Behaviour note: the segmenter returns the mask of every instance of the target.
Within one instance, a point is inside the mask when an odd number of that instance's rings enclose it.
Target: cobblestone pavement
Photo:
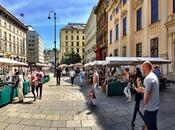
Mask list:
[[[55,86],[55,81],[52,77],[51,80],[48,84],[44,85],[43,92],[43,96],[42,100],[37,99],[36,103],[32,103],[33,99],[31,93],[25,97],[25,104],[19,104],[15,102],[4,107],[0,108],[0,129],[11,130],[74,130],[131,130],[130,125],[132,114],[134,107],[134,102],[127,104],[125,96],[115,97],[106,97],[103,93],[99,92],[97,94],[97,107],[90,107],[87,103],[87,95],[88,85],[85,87],[79,87],[79,85],[69,86],[71,85],[65,81],[70,81],[66,78],[62,79],[62,86]],[[160,94],[161,98],[160,110],[158,116],[158,125],[160,130],[175,130],[175,84],[171,84],[170,88]],[[140,130],[143,123],[141,119],[138,114],[136,122],[136,130]]]

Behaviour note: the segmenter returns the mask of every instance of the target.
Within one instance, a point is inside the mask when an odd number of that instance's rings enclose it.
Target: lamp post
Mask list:
[[[54,11],[50,11],[49,14],[48,19],[51,19],[51,14],[55,15],[54,16],[54,44],[55,58],[55,72],[56,70],[56,62],[57,64],[56,59],[56,51],[57,53],[56,44],[56,13]]]

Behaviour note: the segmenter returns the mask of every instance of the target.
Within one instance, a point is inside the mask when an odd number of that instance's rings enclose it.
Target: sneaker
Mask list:
[[[132,101],[130,100],[125,101],[128,103],[129,103]]]

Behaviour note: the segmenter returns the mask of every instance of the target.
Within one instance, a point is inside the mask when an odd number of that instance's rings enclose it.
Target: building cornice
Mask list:
[[[10,19],[9,21],[12,23],[14,23],[14,22],[19,26],[25,31],[29,30],[28,29],[22,22],[13,15],[3,7],[0,5],[0,14],[2,17]]]

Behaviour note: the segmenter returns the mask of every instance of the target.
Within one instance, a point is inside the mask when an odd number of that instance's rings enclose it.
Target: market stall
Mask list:
[[[152,64],[157,65],[168,64],[172,62],[170,61],[162,58],[138,57],[106,57],[105,63],[102,65],[106,66],[105,72],[106,74],[106,78],[105,83],[103,85],[104,89],[105,87],[105,92],[107,96],[114,96],[123,95],[123,92],[124,88],[127,84],[127,83],[123,75],[124,68],[125,66],[130,67],[135,67],[142,64],[142,63],[146,61],[150,61]],[[165,82],[162,82],[163,77],[159,79],[160,83],[160,89],[162,86],[166,86]],[[116,75],[112,74],[111,74],[114,69],[117,69],[116,70]],[[113,69],[111,69],[112,67]]]
[[[14,67],[18,67],[18,68],[22,69],[22,67],[26,67],[27,65],[27,64],[20,62],[16,61],[6,58],[0,58],[0,63],[3,70],[2,72],[3,72],[0,77],[0,85],[1,83],[0,90],[0,107],[13,101],[13,100],[17,95],[17,86],[15,86],[12,76],[13,76],[12,72],[12,68]],[[29,93],[30,83],[28,79],[25,79],[24,85],[23,87],[23,91],[24,95],[28,93]],[[6,73],[7,72],[9,73]]]

